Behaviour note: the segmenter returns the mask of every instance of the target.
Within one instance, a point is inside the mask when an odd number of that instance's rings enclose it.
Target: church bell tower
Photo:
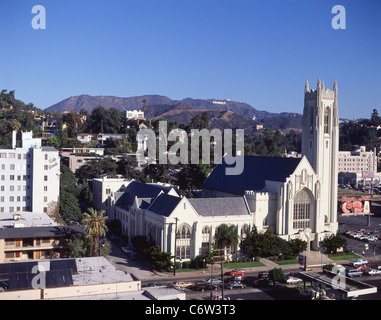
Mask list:
[[[318,221],[318,229],[328,231],[336,232],[338,227],[337,222],[337,203],[338,181],[338,162],[339,140],[338,92],[337,83],[338,82],[334,81],[333,90],[326,89],[324,84],[319,77],[316,90],[312,89],[310,91],[308,80],[305,85],[304,99],[302,145],[302,156],[306,156],[318,176],[321,187],[321,199],[319,209],[316,213]]]

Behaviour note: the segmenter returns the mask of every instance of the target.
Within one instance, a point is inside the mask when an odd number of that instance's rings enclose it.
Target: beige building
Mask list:
[[[375,148],[373,151],[366,151],[366,146],[358,146],[355,151],[339,151],[338,171],[339,173],[339,183],[344,184],[356,184],[362,179],[370,176],[374,176],[377,172],[377,153]]]
[[[66,244],[69,237],[75,234],[82,235],[83,233],[82,227],[78,226],[51,226],[43,227],[21,227],[0,229],[0,262],[22,261],[29,260],[40,259],[59,258],[65,255]]]

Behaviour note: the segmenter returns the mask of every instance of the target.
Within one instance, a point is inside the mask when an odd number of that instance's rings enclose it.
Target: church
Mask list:
[[[217,165],[204,183],[201,198],[188,198],[179,196],[175,188],[159,185],[123,180],[121,187],[110,194],[107,200],[105,209],[110,220],[118,220],[121,225],[122,234],[126,236],[129,242],[136,236],[142,236],[158,245],[162,251],[169,252],[181,261],[188,261],[211,250],[218,236],[221,225],[234,225],[241,242],[246,232],[255,226],[260,233],[270,228],[278,236],[286,240],[297,239],[307,241],[307,250],[318,250],[320,241],[338,231],[337,214],[338,155],[338,113],[337,84],[335,80],[332,90],[326,89],[319,79],[316,90],[310,88],[307,80],[304,92],[303,126],[302,139],[302,158],[286,158],[243,156],[244,164],[243,172],[239,175],[226,175],[226,169],[232,161],[225,161],[227,156]],[[102,179],[103,189],[109,188],[107,179]],[[239,252],[239,245],[234,249]]]
[[[309,250],[318,250],[320,240],[338,231],[337,214],[338,157],[339,144],[338,89],[336,79],[333,86],[333,90],[326,89],[324,84],[319,78],[316,90],[310,90],[308,80],[305,85],[302,136],[302,158],[244,157],[244,172],[238,176],[228,176],[224,174],[226,166],[223,162],[217,166],[203,185],[203,197],[221,197],[244,196],[253,215],[253,222],[259,231],[270,227],[276,235],[286,240],[298,238],[307,242]]]

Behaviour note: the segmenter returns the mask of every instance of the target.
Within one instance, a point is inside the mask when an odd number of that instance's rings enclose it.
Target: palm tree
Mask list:
[[[225,224],[221,224],[219,228],[217,230],[216,239],[216,243],[219,248],[225,248],[229,247],[235,251],[237,244],[238,246],[239,238],[236,225],[229,224],[229,225]]]
[[[107,217],[104,210],[100,210],[99,212],[93,208],[89,208],[87,212],[83,214],[82,224],[84,224],[84,228],[87,235],[92,236],[94,240],[93,243],[94,244],[93,249],[93,255],[96,256],[98,255],[98,245],[100,236],[105,236],[108,229],[106,225]]]

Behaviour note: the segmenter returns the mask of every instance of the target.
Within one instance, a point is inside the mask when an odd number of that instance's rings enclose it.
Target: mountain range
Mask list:
[[[46,111],[55,112],[67,112],[73,110],[78,112],[84,110],[90,113],[96,107],[100,105],[106,108],[115,108],[121,111],[134,110],[140,110],[144,109],[146,117],[153,119],[164,118],[175,121],[187,125],[194,116],[204,111],[208,111],[210,116],[211,126],[221,128],[244,128],[255,127],[256,124],[262,124],[275,130],[287,131],[291,129],[299,131],[301,129],[302,115],[294,113],[273,113],[265,111],[259,111],[247,103],[228,100],[204,99],[199,99],[187,98],[180,100],[173,100],[165,96],[157,95],[148,95],[128,97],[124,98],[112,96],[99,96],[81,95],[68,98],[47,108]]]

